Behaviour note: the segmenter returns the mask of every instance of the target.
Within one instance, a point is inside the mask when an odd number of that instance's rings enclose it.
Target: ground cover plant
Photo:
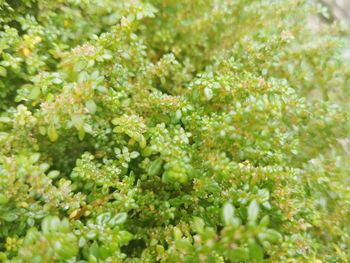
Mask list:
[[[326,9],[316,1],[296,0],[67,0],[0,0],[0,262],[348,262],[350,255],[350,239],[349,122],[349,100],[350,66],[342,55],[346,42],[346,28],[332,19]]]

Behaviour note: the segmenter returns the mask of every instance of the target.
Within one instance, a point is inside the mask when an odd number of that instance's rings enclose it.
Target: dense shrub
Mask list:
[[[345,140],[349,134],[349,115],[348,111],[350,74],[349,63],[342,59],[344,30],[341,25],[327,25],[327,11],[314,1],[298,0],[122,0],[1,0],[0,6],[0,252],[1,261],[16,262],[261,262],[345,262],[350,258],[350,216],[349,147]]]

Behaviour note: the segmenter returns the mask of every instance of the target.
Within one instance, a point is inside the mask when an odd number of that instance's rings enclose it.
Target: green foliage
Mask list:
[[[341,56],[345,46],[344,29],[341,25],[324,24],[325,8],[310,0],[235,0],[176,0],[31,0],[13,1],[1,0],[0,8],[0,260],[4,262],[321,262],[346,262],[350,257],[350,212],[349,105],[350,64]]]

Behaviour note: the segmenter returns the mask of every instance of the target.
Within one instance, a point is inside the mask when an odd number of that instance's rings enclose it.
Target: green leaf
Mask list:
[[[6,68],[5,68],[1,66],[0,67],[0,76],[2,77],[6,77],[7,76],[7,72]]]
[[[33,100],[37,99],[37,97],[38,99],[41,93],[41,91],[40,87],[36,86],[33,86],[30,93],[29,98]]]
[[[212,182],[212,183],[205,186],[205,188],[208,192],[213,193],[220,193],[222,189],[221,188],[218,183],[214,182]]]
[[[273,229],[269,229],[265,231],[265,240],[269,241],[271,243],[275,243],[280,242],[283,238],[281,234],[277,231]]]
[[[145,148],[147,143],[145,137],[141,134],[139,139],[136,140],[139,142],[141,149]]]
[[[35,163],[39,161],[41,155],[39,154],[41,153],[34,153],[30,155],[30,161],[31,163]]]
[[[56,170],[53,170],[49,172],[48,175],[49,178],[54,179],[58,177],[60,173],[60,172]]]
[[[111,213],[109,212],[105,212],[107,213],[103,213],[96,217],[96,223],[100,225],[103,225],[109,222],[111,218]]]
[[[264,252],[260,245],[257,244],[255,240],[250,239],[248,242],[248,247],[249,251],[250,259],[256,262],[263,262],[264,254]]]
[[[174,227],[173,230],[174,240],[181,240],[183,235],[183,234],[179,227]]]
[[[94,240],[95,239],[97,235],[95,230],[89,230],[91,231],[87,232],[85,236],[90,240]]]
[[[124,223],[127,219],[127,213],[123,212],[124,213],[118,213],[109,221],[109,225],[113,226],[118,225]]]
[[[4,123],[8,123],[12,122],[12,119],[8,117],[4,116],[3,116],[1,117],[0,118],[0,122]]]
[[[232,204],[228,203],[226,203],[223,208],[223,219],[226,226],[227,224],[227,226],[232,224],[234,215],[234,208]]]
[[[255,223],[257,219],[259,212],[259,205],[256,201],[255,199],[249,204],[248,209],[248,221],[251,223]]]
[[[51,81],[55,84],[58,85],[62,83],[62,80],[58,78],[55,78]]]
[[[82,128],[78,131],[78,137],[81,142],[84,138],[85,136],[85,131],[84,127]]]
[[[139,152],[134,151],[130,153],[130,157],[131,159],[135,159],[140,155]]]
[[[96,111],[97,107],[95,102],[93,101],[95,100],[88,100],[85,104],[86,107],[91,114],[94,114]]]
[[[13,212],[9,212],[11,211],[4,213],[1,215],[0,216],[2,219],[8,222],[12,222],[16,220],[18,218],[17,214],[16,214]]]
[[[269,216],[267,215],[265,215],[260,221],[259,225],[263,227],[264,227],[268,226],[269,222]]]
[[[81,60],[79,61],[75,64],[74,69],[76,72],[79,72],[83,70],[86,66],[86,62],[85,60]]]
[[[159,175],[163,164],[163,160],[161,158],[157,158],[159,159],[154,160],[150,165],[148,169],[148,173],[150,176],[154,176]]]
[[[234,249],[230,249],[229,251],[227,251],[229,259],[233,262],[236,262],[237,260],[244,261],[248,260],[250,256],[249,254],[249,250],[246,248],[238,248]]]
[[[205,224],[202,218],[198,217],[194,216],[196,217],[193,217],[193,220],[191,225],[192,229],[198,233],[202,233],[202,232],[204,228]]]
[[[44,218],[41,225],[43,233],[48,234],[46,233],[54,232],[58,231],[60,226],[60,221],[58,217],[56,216],[48,216]]]
[[[84,246],[86,243],[86,239],[84,237],[80,237],[78,243],[78,244],[80,248],[84,247]]]
[[[87,134],[88,133],[92,134],[93,132],[93,128],[91,127],[92,126],[87,123],[84,123],[84,130]]]
[[[8,198],[6,197],[7,196],[1,193],[0,194],[0,205],[3,205],[7,203],[8,202]]]
[[[211,89],[207,87],[205,89],[204,87],[204,92],[205,98],[209,101],[211,100],[213,96],[213,92],[212,89]]]
[[[82,130],[84,126],[84,116],[80,114],[73,114],[71,117],[72,122],[74,126],[75,126],[77,130]]]
[[[49,139],[53,142],[55,142],[58,138],[58,134],[54,126],[55,125],[50,125],[48,128],[47,132]]]

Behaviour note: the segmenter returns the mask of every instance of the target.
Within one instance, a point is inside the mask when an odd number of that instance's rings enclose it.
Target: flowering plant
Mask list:
[[[345,262],[350,256],[350,226],[349,135],[349,99],[350,65],[343,57],[345,28],[336,23],[324,23],[329,17],[324,7],[313,1],[303,0],[276,1],[272,0],[176,0],[23,0],[19,1],[1,0],[0,8],[0,260],[6,262],[320,262]]]

